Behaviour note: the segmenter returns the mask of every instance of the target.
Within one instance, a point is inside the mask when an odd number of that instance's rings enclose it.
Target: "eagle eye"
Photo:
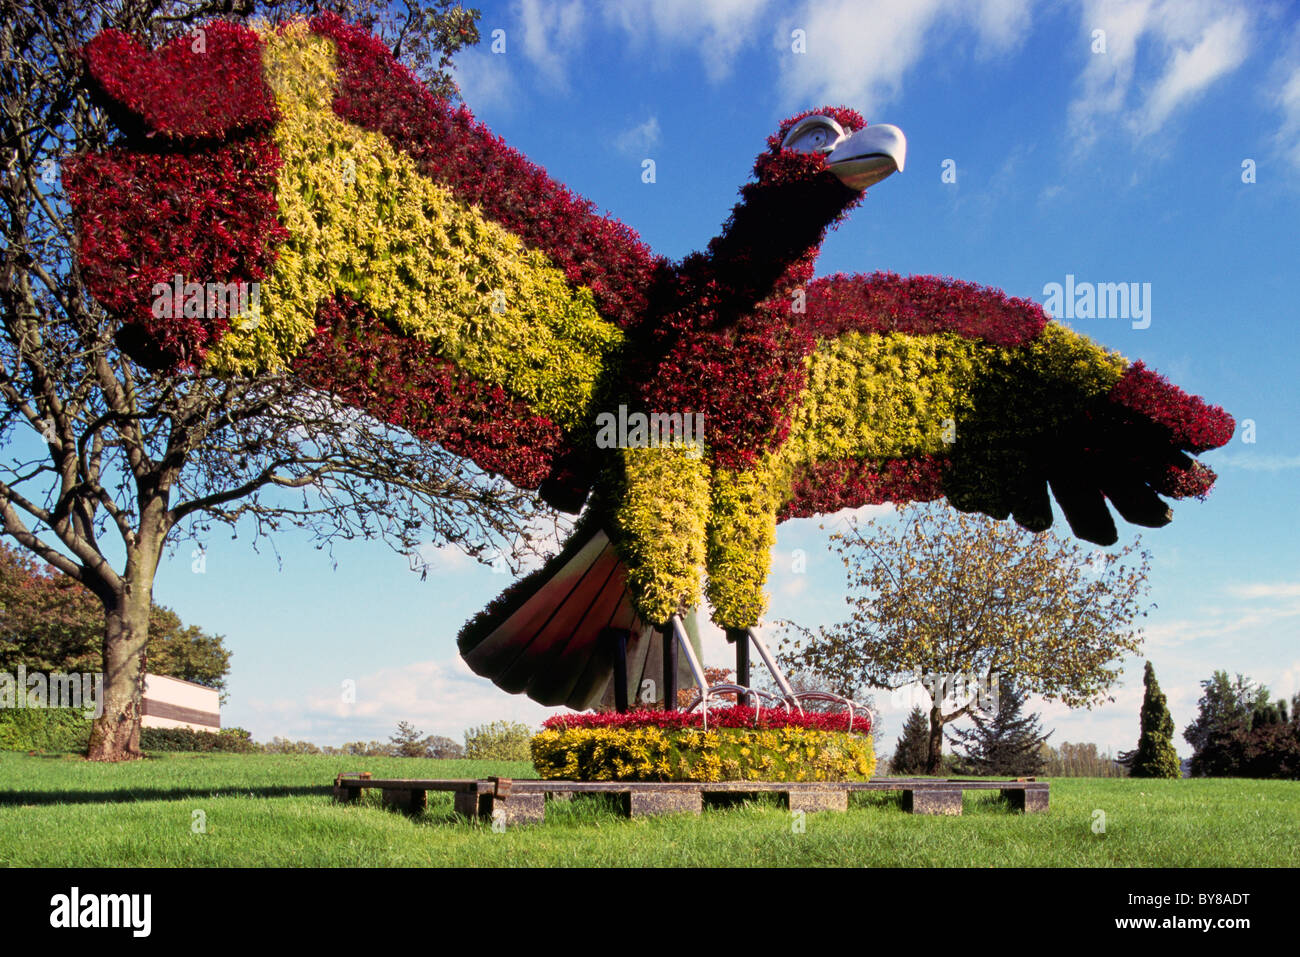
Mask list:
[[[829,153],[846,134],[844,130],[836,120],[828,116],[815,115],[807,117],[795,124],[787,134],[782,143],[782,148],[807,153]]]

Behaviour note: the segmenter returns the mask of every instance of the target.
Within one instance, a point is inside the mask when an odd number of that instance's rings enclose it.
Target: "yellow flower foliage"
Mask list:
[[[766,609],[767,597],[763,587],[770,572],[772,548],[776,539],[776,516],[785,490],[773,480],[771,464],[765,461],[758,469],[739,473],[721,469],[715,470],[712,487],[712,508],[708,525],[707,567],[708,571],[707,595],[714,610],[714,619],[726,627],[742,628],[755,626]]]
[[[719,470],[714,473],[707,559],[708,591],[718,625],[736,628],[753,627],[767,606],[765,586],[779,507],[791,498],[794,476],[809,465],[849,458],[883,460],[952,451],[962,467],[951,494],[960,502],[969,483],[980,489],[1000,487],[1017,468],[1003,453],[982,457],[982,450],[1016,447],[1016,439],[1036,430],[1048,431],[1074,413],[1084,400],[1107,393],[1123,373],[1127,361],[1061,325],[1051,324],[1028,346],[1007,349],[948,333],[924,336],[847,334],[821,343],[808,361],[808,385],[792,418],[791,436],[781,449],[764,457],[755,470],[740,474]]]
[[[381,135],[344,122],[331,108],[336,79],[333,42],[298,23],[265,34],[264,64],[281,116],[272,134],[284,162],[275,190],[282,221],[291,234],[262,290],[262,321],[254,328],[231,331],[214,349],[209,362],[216,372],[247,373],[283,365],[314,335],[316,307],[320,301],[342,293],[364,304],[402,332],[428,344],[430,354],[454,361],[460,369],[511,394],[568,431],[586,423],[598,377],[622,343],[622,331],[598,316],[590,290],[570,288],[562,272],[504,228],[457,202],[449,190],[422,176],[413,161]]]
[[[621,449],[623,462],[623,490],[614,519],[619,531],[619,546],[640,615],[648,622],[663,623],[673,614],[698,605],[700,597],[700,570],[705,560],[705,539],[709,506],[709,470],[707,461],[692,447],[665,446]]]
[[[869,780],[876,766],[871,736],[790,727],[777,729],[723,728],[706,731],[697,728],[669,729],[651,726],[631,728],[577,728],[544,730],[534,737],[531,746],[534,765],[543,779],[598,781],[721,781],[728,780],[815,781]]]

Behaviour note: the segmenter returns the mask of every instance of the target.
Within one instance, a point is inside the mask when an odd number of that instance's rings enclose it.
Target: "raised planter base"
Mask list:
[[[1016,810],[1041,814],[1049,809],[1049,782],[1026,779],[1016,781],[898,778],[843,782],[775,782],[753,781],[701,782],[590,782],[495,778],[476,780],[371,779],[368,775],[339,775],[334,786],[335,800],[354,803],[364,788],[378,788],[383,792],[385,804],[413,812],[425,810],[428,791],[453,791],[455,813],[470,819],[488,822],[497,828],[544,821],[546,799],[565,800],[582,793],[611,793],[619,795],[622,812],[633,818],[677,813],[701,814],[705,796],[777,793],[792,811],[846,811],[851,791],[902,791],[904,809],[916,814],[953,816],[962,814],[962,795],[967,790],[998,790]]]

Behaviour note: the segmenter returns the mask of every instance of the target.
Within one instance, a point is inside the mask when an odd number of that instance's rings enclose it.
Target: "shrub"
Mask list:
[[[205,752],[256,753],[262,749],[252,740],[249,731],[239,728],[222,729],[216,732],[200,731],[184,728],[165,728],[151,727],[141,729],[140,746],[142,751],[165,752]]]
[[[533,732],[526,724],[504,721],[497,721],[489,724],[470,728],[465,733],[464,757],[469,759],[522,761],[531,759],[530,748]]]
[[[286,738],[277,736],[259,747],[263,752],[273,754],[319,754],[323,753],[320,747],[310,742],[304,741],[292,741]]]
[[[84,751],[88,745],[91,723],[82,710],[74,708],[1,708],[0,713],[0,751],[29,751],[66,752]]]

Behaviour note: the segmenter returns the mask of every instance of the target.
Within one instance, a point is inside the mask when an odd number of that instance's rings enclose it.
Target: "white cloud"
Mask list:
[[[445,735],[458,740],[465,728],[497,720],[514,720],[536,726],[547,717],[565,709],[545,707],[522,695],[508,695],[489,681],[474,674],[459,656],[447,661],[424,661],[372,673],[356,679],[356,703],[344,703],[340,687],[305,690],[303,696],[266,701],[250,700],[246,706],[255,714],[250,727],[258,741],[277,736],[308,740],[318,744],[338,745],[353,740],[386,740],[399,721],[406,720],[427,734]]]
[[[1168,621],[1147,626],[1145,632],[1147,642],[1154,647],[1175,648],[1199,641],[1223,641],[1240,637],[1274,635],[1286,627],[1296,628],[1300,613],[1300,584],[1291,582],[1251,583],[1225,586],[1224,593],[1236,600],[1223,605],[1203,605],[1195,618]]]
[[[1300,468],[1300,456],[1259,455],[1247,454],[1221,454],[1214,457],[1213,462],[1215,467],[1237,468],[1249,471],[1279,471]]]
[[[466,49],[457,54],[454,61],[452,71],[462,97],[471,110],[476,113],[490,110],[507,108],[517,99],[516,86],[506,56],[490,53],[483,47]]]
[[[569,0],[565,2],[543,2],[539,0],[516,0],[514,11],[521,35],[518,40],[526,57],[536,68],[542,77],[562,92],[568,89],[567,67],[580,53],[586,22],[586,11],[582,0]],[[507,45],[513,39],[507,36]]]
[[[1174,115],[1189,106],[1213,84],[1233,71],[1244,61],[1250,47],[1251,14],[1245,9],[1222,0],[1084,0],[1081,6],[1082,49],[1092,51],[1095,31],[1104,31],[1105,52],[1088,52],[1088,62],[1080,77],[1081,93],[1069,106],[1070,129],[1078,149],[1085,150],[1098,140],[1100,128],[1119,122],[1135,136],[1148,136],[1160,130]]]
[[[1281,68],[1285,78],[1274,95],[1274,101],[1282,116],[1282,123],[1276,135],[1278,145],[1285,159],[1296,169],[1300,171],[1300,65],[1293,65],[1295,58],[1291,58],[1291,63],[1284,62]]]
[[[624,31],[636,46],[654,41],[672,47],[693,47],[698,52],[710,81],[718,82],[730,74],[735,57],[742,47],[753,39],[757,25],[769,6],[769,0],[657,0],[651,3],[610,3],[603,8],[606,20]]]
[[[1033,3],[1008,0],[808,0],[793,14],[785,17],[777,41],[784,52],[780,61],[782,97],[790,107],[827,103],[851,105],[873,121],[880,107],[901,95],[905,75],[928,53],[947,44],[961,27],[972,28],[979,45],[977,52],[980,57],[1005,52],[1020,43],[1028,32]],[[799,55],[790,51],[790,30],[806,30],[807,52]]]
[[[1241,585],[1233,585],[1228,587],[1229,593],[1242,598],[1254,599],[1265,598],[1300,598],[1300,582],[1288,582],[1286,583],[1260,583]]]
[[[617,135],[614,139],[613,144],[618,151],[630,155],[640,157],[644,156],[660,142],[661,130],[657,116],[652,115],[644,122],[628,129]]]

